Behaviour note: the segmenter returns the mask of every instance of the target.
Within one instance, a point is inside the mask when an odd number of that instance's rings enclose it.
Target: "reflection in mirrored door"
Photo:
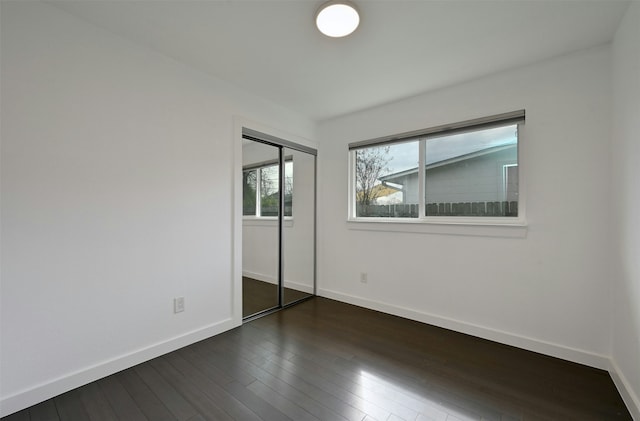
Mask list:
[[[249,130],[243,129],[243,220],[242,229],[243,319],[250,319],[308,298],[315,295],[315,201],[316,150]]]
[[[269,144],[243,139],[243,223],[242,236],[243,254],[242,277],[243,299],[243,317],[245,317],[271,309],[279,307],[280,233],[278,220],[280,205],[280,173],[279,168],[280,148]]]
[[[314,295],[315,275],[315,156],[301,151],[285,148],[284,156],[289,157],[292,164],[290,174],[285,170],[284,196],[285,200],[285,214],[283,232],[283,245],[284,257],[283,261],[284,294],[283,305],[287,305],[310,296]]]

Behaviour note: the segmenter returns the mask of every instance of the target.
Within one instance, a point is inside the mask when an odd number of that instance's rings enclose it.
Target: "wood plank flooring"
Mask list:
[[[632,420],[607,372],[322,298],[314,298],[296,306],[247,323],[238,328],[179,350],[69,392],[3,419],[8,421],[25,420],[160,420],[233,420],[430,421],[493,420]]]
[[[278,286],[270,283],[243,276],[243,318],[250,316],[265,310],[273,308],[278,306]],[[285,305],[310,296],[310,294],[290,288],[284,288],[284,301]]]

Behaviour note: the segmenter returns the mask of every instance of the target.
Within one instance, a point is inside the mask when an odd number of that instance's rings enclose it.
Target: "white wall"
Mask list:
[[[613,47],[613,154],[612,159],[613,181],[613,203],[615,203],[616,239],[614,258],[615,275],[613,307],[612,340],[612,357],[621,381],[626,387],[621,389],[624,398],[636,419],[640,419],[640,224],[638,217],[640,213],[640,185],[638,181],[638,163],[640,158],[640,3],[636,1],[631,4],[618,30]]]
[[[194,341],[240,324],[241,310],[233,299],[233,217],[234,115],[239,115],[313,139],[314,124],[304,117],[257,98],[79,20],[50,5],[33,2],[2,2],[2,80],[2,133],[2,250],[0,414],[7,414],[87,382]],[[185,296],[186,311],[176,316],[172,311],[172,298]]]
[[[609,162],[610,148],[610,48],[602,47],[500,74],[320,123],[318,134],[320,146],[319,175],[321,183],[319,203],[320,227],[319,294],[599,367],[608,366],[610,314],[610,203],[607,199],[610,186]],[[400,232],[388,226],[375,231],[365,229],[373,224],[346,223],[347,209],[348,143],[511,111],[526,108],[526,123],[522,131],[520,167],[527,202],[528,228],[523,239],[519,228],[482,229],[452,228],[453,235],[404,231],[422,230],[410,224]],[[368,272],[368,283],[360,283],[360,272]],[[428,230],[443,232],[448,228],[436,227]]]

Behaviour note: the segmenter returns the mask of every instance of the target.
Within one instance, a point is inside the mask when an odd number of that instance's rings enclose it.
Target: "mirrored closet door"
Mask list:
[[[283,271],[284,287],[284,305],[290,304],[313,295],[315,284],[315,156],[310,154],[286,148],[284,150],[285,157],[290,157],[293,164],[293,178],[288,178],[285,170],[285,213],[283,233],[283,241],[284,263]],[[288,202],[292,204],[291,220],[287,219]],[[288,191],[294,192],[292,196]],[[288,195],[293,198],[287,199]]]
[[[263,143],[243,139],[243,224],[242,228],[243,260],[242,282],[243,292],[243,317],[262,312],[279,306],[279,228],[278,223],[280,196],[279,163],[280,148]]]
[[[307,299],[315,294],[315,186],[316,164],[315,150],[251,131],[247,134],[243,129],[243,192],[242,257],[243,319],[250,319]]]

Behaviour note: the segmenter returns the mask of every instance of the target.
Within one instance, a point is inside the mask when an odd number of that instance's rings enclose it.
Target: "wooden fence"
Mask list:
[[[496,216],[517,217],[518,213],[518,201],[509,202],[505,201],[492,201],[490,202],[484,202],[430,203],[426,204],[426,216]],[[417,218],[419,215],[419,208],[418,204],[394,204],[392,205],[369,205],[367,206],[357,205],[357,215],[361,217],[398,217]]]

